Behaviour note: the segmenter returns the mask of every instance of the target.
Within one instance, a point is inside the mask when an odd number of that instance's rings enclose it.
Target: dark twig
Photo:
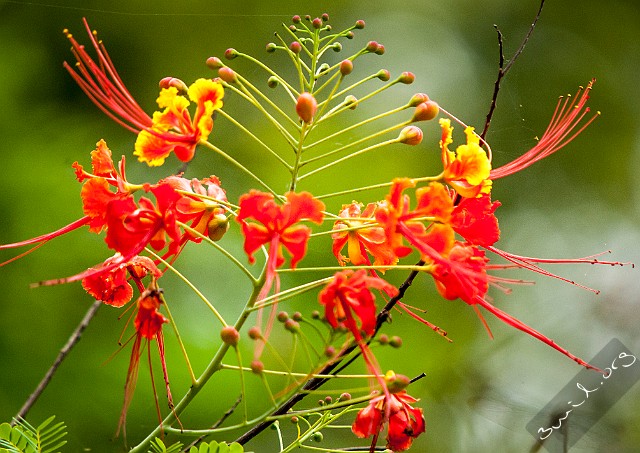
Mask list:
[[[538,11],[523,41],[507,64],[505,62],[502,34],[496,25],[500,55],[498,76],[494,86],[494,90],[489,111],[487,115],[484,129],[481,135],[483,139],[488,131],[492,117],[496,107],[500,84],[524,49],[534,30],[542,11],[545,0],[541,0]],[[355,349],[359,346],[355,343],[341,351],[340,355],[330,363],[325,366],[318,374],[326,375],[337,374],[346,368],[362,354]],[[316,390],[330,380],[329,378],[313,378],[308,380],[301,390],[292,396],[271,414],[273,416],[284,415],[305,397],[309,391]],[[375,334],[370,338],[374,338],[381,327],[389,318],[390,312],[399,300],[401,300],[407,290],[411,285],[419,272],[413,270],[400,287],[398,295],[390,299],[383,309],[377,314]],[[274,421],[265,421],[258,424],[239,437],[236,442],[244,445],[272,424]],[[355,350],[355,353],[344,363],[340,363]],[[415,266],[421,266],[425,263],[421,261]],[[416,380],[422,377],[418,376]]]
[[[95,301],[88,310],[85,315],[61,350],[49,369],[37,387],[24,404],[17,414],[14,419],[23,419],[50,382],[53,376],[63,361],[80,339],[82,334],[96,314],[98,309],[102,305],[102,301]]]
[[[502,34],[496,25],[494,25],[497,33],[499,49],[499,68],[497,78],[494,84],[494,90],[489,111],[486,117],[486,120],[484,128],[480,136],[484,139],[488,131],[492,118],[494,112],[497,105],[497,99],[500,88],[501,81],[507,74],[517,59],[523,51],[530,38],[541,15],[545,0],[541,0],[539,8],[535,17],[528,31],[519,47],[505,66],[503,39]]]
[[[285,414],[304,398],[311,391],[316,390],[330,380],[330,378],[320,378],[316,377],[308,380],[299,392],[294,394],[271,414],[273,417]],[[389,300],[383,309],[378,313],[376,321],[376,330],[372,339],[384,323],[388,319],[390,311],[403,296],[418,274],[418,271],[412,271],[411,273],[399,288],[398,294]],[[358,348],[357,343],[354,343],[341,351],[340,355],[320,370],[318,374],[324,375],[337,374],[345,368],[360,355],[360,351],[356,351],[355,353],[346,363],[339,367],[343,359],[348,356]],[[272,424],[274,421],[265,421],[258,424],[239,437],[236,442],[244,445]],[[421,260],[416,266],[420,266],[425,263]]]

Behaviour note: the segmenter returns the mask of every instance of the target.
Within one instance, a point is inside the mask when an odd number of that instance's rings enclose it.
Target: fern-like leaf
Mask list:
[[[16,426],[12,427],[7,423],[0,424],[0,453],[53,453],[68,442],[62,438],[67,435],[65,423],[61,422],[51,425],[56,416],[52,416],[46,420],[37,427],[34,427],[24,419],[16,420]]]
[[[151,453],[180,453],[183,445],[182,443],[178,442],[168,447],[164,443],[161,439],[157,438],[151,442],[151,446],[148,452]]]
[[[235,442],[229,445],[223,441],[219,443],[215,441],[211,441],[210,443],[204,443],[200,444],[199,448],[194,446],[189,451],[189,453],[244,453],[244,449],[242,445]]]

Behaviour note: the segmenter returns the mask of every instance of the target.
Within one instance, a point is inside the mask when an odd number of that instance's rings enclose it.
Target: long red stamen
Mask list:
[[[31,253],[50,240],[74,230],[89,223],[91,219],[89,216],[85,216],[60,229],[50,233],[19,242],[8,244],[0,245],[0,250],[5,249],[21,247],[23,246],[36,244],[36,246],[25,252],[15,257],[1,263],[0,266],[1,267],[18,259]]]
[[[533,271],[543,275],[558,279],[592,292],[596,294],[600,294],[600,291],[586,286],[564,277],[557,275],[540,267],[535,263],[554,264],[567,264],[571,263],[578,264],[597,264],[615,266],[633,265],[633,263],[622,262],[604,261],[597,259],[597,257],[609,252],[605,252],[581,258],[567,259],[549,259],[526,257],[509,253],[496,248],[492,246],[486,248],[495,253],[513,264],[517,267]]]
[[[554,341],[512,316],[504,312],[488,302],[484,298],[477,297],[475,301],[478,304],[494,315],[500,320],[513,327],[524,332],[550,346],[576,362],[582,366],[602,373],[603,371],[572,354],[566,349],[558,345]]]
[[[569,143],[596,119],[598,114],[594,115],[578,128],[583,119],[590,111],[586,104],[595,79],[592,79],[585,89],[581,87],[573,98],[569,96],[565,98],[561,97],[558,102],[550,123],[539,142],[529,151],[509,163],[494,169],[490,173],[490,179],[494,180],[517,172],[554,153]]]
[[[87,95],[102,111],[119,124],[135,133],[152,126],[152,119],[137,103],[125,86],[117,72],[104,46],[97,41],[86,20],[83,19],[84,24],[97,55],[98,64],[91,58],[82,45],[77,42],[69,32],[67,36],[73,47],[73,52],[77,59],[76,70],[65,61],[64,66],[80,87]]]

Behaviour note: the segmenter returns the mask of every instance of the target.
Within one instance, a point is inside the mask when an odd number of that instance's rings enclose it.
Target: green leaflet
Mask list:
[[[12,427],[9,423],[4,423],[0,425],[0,453],[53,453],[68,442],[62,438],[67,434],[64,422],[52,423],[56,416],[53,416],[47,419],[36,428],[23,419],[16,421],[16,426]]]

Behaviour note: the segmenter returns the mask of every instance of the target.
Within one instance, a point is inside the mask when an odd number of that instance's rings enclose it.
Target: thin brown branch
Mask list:
[[[530,26],[528,31],[519,47],[505,66],[504,50],[503,43],[503,38],[502,34],[496,25],[494,25],[497,33],[499,49],[499,68],[497,77],[494,86],[494,90],[489,111],[486,117],[485,125],[480,137],[484,140],[489,129],[493,114],[497,105],[497,100],[500,88],[501,81],[507,74],[523,51],[531,36],[541,15],[545,0],[541,0],[539,8],[535,17]]]
[[[299,392],[293,395],[271,414],[273,417],[285,414],[304,398],[311,391],[316,390],[330,380],[330,378],[320,378],[316,377],[308,380]],[[375,337],[378,331],[384,323],[389,317],[389,313],[399,300],[401,300],[407,290],[411,285],[418,274],[418,271],[412,271],[405,281],[400,285],[398,294],[389,300],[385,306],[377,315],[375,332],[371,338]],[[353,343],[352,345],[342,350],[341,354],[320,370],[318,374],[325,375],[338,374],[362,354],[357,350],[351,358],[345,363],[341,365],[342,360],[343,360],[358,348],[358,343]],[[271,425],[274,421],[265,421],[256,425],[235,440],[243,445],[248,442]],[[425,263],[421,260],[416,266],[420,266]]]
[[[88,310],[83,318],[58,354],[51,366],[37,387],[24,404],[17,414],[14,419],[23,419],[39,397],[44,391],[53,377],[55,373],[63,361],[80,339],[82,334],[96,314],[98,309],[102,305],[101,301],[96,300]]]

